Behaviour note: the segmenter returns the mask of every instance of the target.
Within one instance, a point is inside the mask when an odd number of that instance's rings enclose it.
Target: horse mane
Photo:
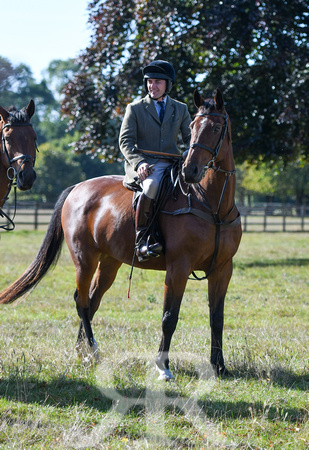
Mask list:
[[[14,106],[10,106],[7,110],[9,113],[9,122],[12,124],[25,123],[29,122],[29,118],[27,113],[26,112],[26,108],[21,109],[23,110],[19,110]]]

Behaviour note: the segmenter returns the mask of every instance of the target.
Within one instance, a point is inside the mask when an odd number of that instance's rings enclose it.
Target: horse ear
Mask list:
[[[27,107],[26,108],[26,112],[29,118],[30,120],[31,118],[34,114],[35,110],[35,105],[33,100],[31,99]]]
[[[5,110],[5,109],[0,106],[0,115],[1,115],[4,122],[6,122],[8,120],[9,116],[9,112]]]
[[[204,105],[204,99],[200,94],[197,89],[195,89],[194,94],[194,103],[197,108],[198,108],[203,105]]]
[[[216,106],[219,111],[222,111],[224,108],[224,102],[222,93],[220,89],[218,88],[217,87],[215,94],[214,99]]]

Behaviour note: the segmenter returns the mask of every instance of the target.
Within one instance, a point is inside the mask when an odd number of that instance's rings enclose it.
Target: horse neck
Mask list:
[[[8,184],[7,171],[2,162],[1,155],[0,156],[0,207],[1,209],[5,202],[3,199],[6,194],[8,188]],[[2,139],[2,130],[4,123],[1,119],[0,121],[0,139]],[[1,153],[2,151],[2,143],[1,145]]]
[[[0,159],[0,208],[2,208],[5,203],[5,197],[7,193],[9,188],[11,185],[10,181],[7,176],[7,170],[2,163],[1,158]]]
[[[204,178],[200,183],[206,194],[207,199],[214,212],[217,212],[221,200],[220,213],[220,217],[223,218],[230,212],[234,205],[235,199],[236,180],[235,173],[235,167],[232,150],[227,153],[226,158],[219,162],[215,163],[214,168],[208,170]],[[217,167],[221,170],[216,170]]]

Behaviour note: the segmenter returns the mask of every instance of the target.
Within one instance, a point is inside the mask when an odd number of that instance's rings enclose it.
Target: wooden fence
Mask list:
[[[242,218],[242,227],[244,232],[309,232],[309,207],[305,206],[296,207],[296,205],[278,204],[269,204],[250,207],[238,205]],[[54,204],[50,205],[32,202],[21,202],[17,204],[16,215],[14,221],[17,230],[46,230],[53,212]],[[11,218],[14,213],[14,206],[5,204],[4,211]],[[6,224],[6,220],[0,217],[0,225]]]
[[[309,208],[303,205],[299,207],[295,205],[275,203],[277,204],[268,204],[259,206],[249,207],[240,206],[239,208],[242,218],[242,227],[244,232],[252,231],[273,232],[309,232]]]

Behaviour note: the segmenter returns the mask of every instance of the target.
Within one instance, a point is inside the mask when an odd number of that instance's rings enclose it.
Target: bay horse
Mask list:
[[[13,107],[6,109],[0,106],[0,134],[2,146],[0,157],[0,216],[4,216],[9,219],[1,209],[7,200],[12,186],[16,180],[17,187],[23,191],[31,189],[36,178],[36,173],[34,169],[37,148],[36,141],[37,137],[30,120],[35,111],[35,105],[32,99],[29,104],[20,111]],[[3,229],[10,229],[4,226]]]
[[[156,365],[161,379],[170,380],[174,378],[169,367],[169,351],[172,337],[177,324],[182,299],[188,279],[194,271],[204,271],[208,280],[208,289],[211,335],[211,363],[218,375],[226,374],[222,345],[224,302],[232,271],[232,259],[238,248],[241,237],[241,227],[240,216],[234,201],[235,189],[235,170],[231,138],[231,127],[221,92],[217,89],[213,98],[206,100],[195,90],[194,101],[198,110],[191,124],[191,143],[185,160],[179,170],[179,183],[175,183],[176,195],[169,196],[158,215],[158,219],[165,246],[164,254],[143,262],[133,259],[134,266],[138,268],[166,271],[162,323],[162,336],[156,360]],[[122,263],[131,265],[134,252],[134,214],[132,206],[132,192],[124,187],[122,176],[103,176],[82,182],[65,190],[59,198],[39,252],[24,274],[0,294],[0,303],[11,303],[34,287],[44,276],[51,265],[56,263],[64,236],[76,269],[76,289],[74,297],[78,314],[81,320],[77,342],[77,346],[84,342],[92,351],[97,352],[97,345],[93,335],[91,322],[100,304],[102,296],[111,286]]]

